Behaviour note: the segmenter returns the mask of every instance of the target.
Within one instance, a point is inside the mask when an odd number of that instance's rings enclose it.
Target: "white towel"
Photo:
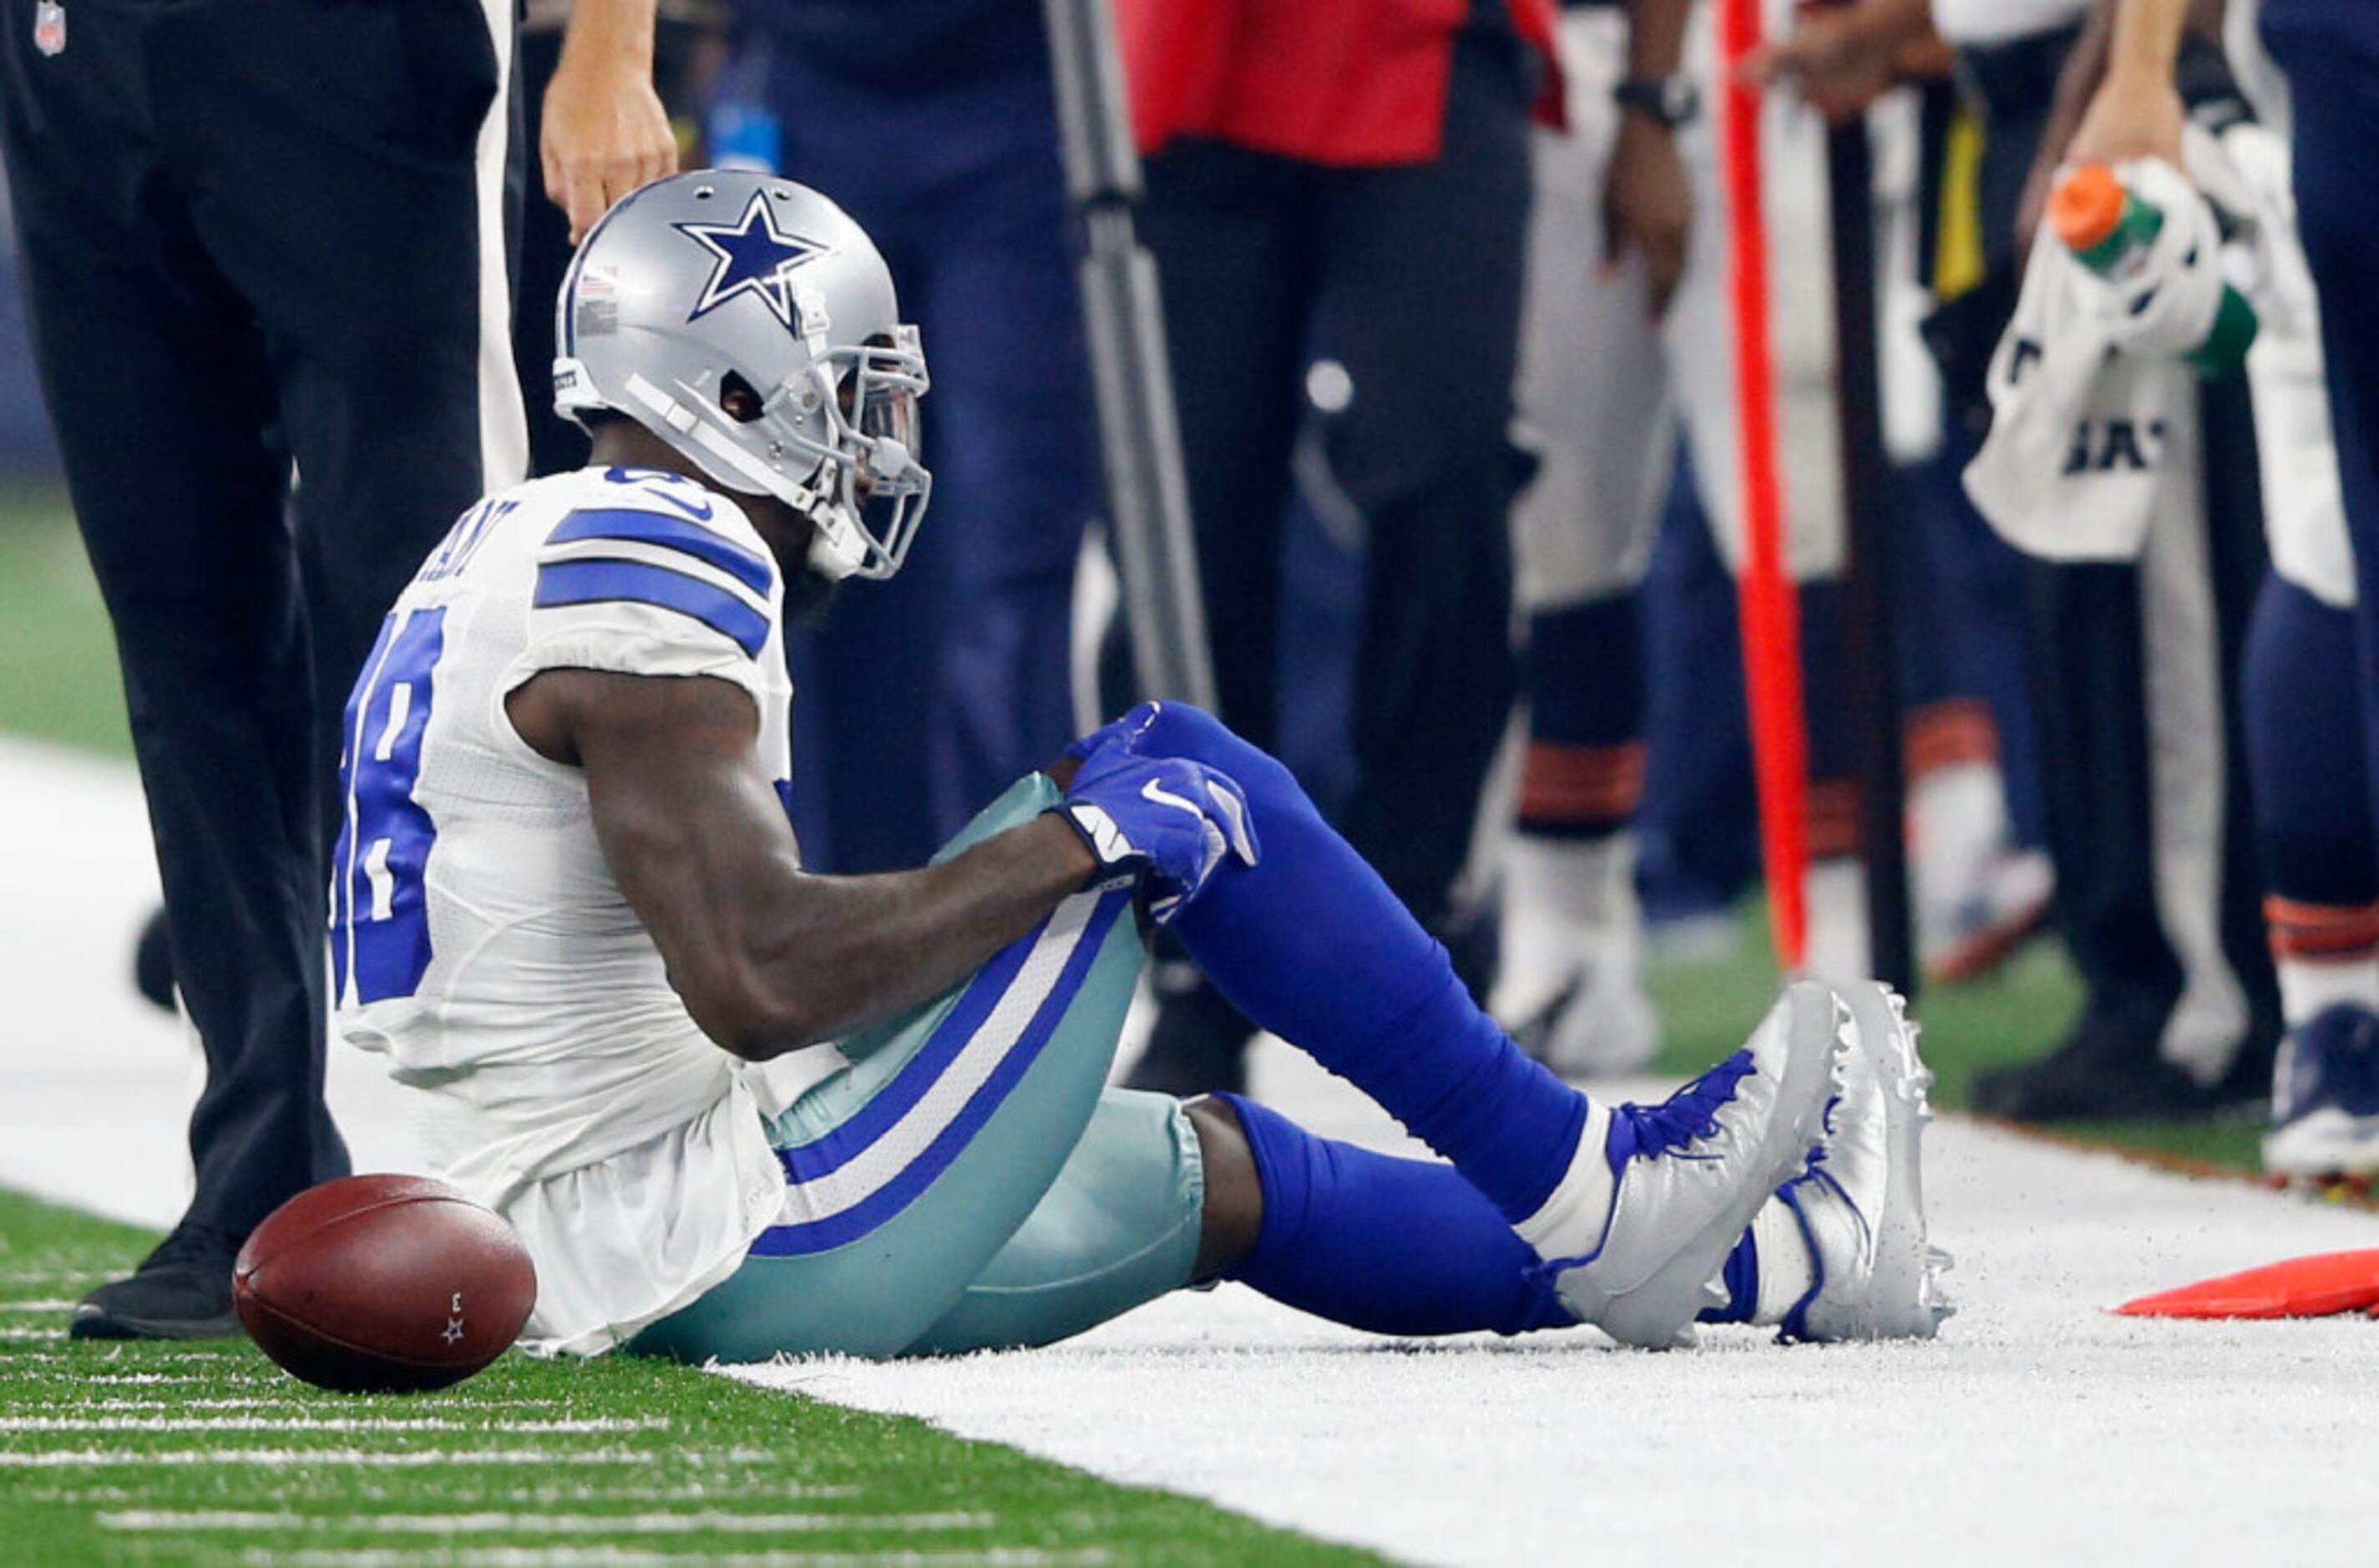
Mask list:
[[[2046,225],[2035,239],[2016,311],[1993,359],[1987,383],[1995,412],[1992,431],[1963,476],[1968,495],[2003,537],[2029,554],[2053,561],[2135,560],[2157,509],[2174,409],[2193,394],[2194,373],[2180,358],[2209,332],[2224,285],[2220,239],[2211,207],[2187,177],[2162,161],[2145,159],[2117,170],[2126,186],[2165,212],[2162,229],[2138,266],[2122,278],[2105,279],[2080,263]],[[2191,127],[2192,168],[2211,151],[2211,139]]]

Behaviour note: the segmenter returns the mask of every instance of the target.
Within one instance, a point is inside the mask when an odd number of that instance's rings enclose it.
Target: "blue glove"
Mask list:
[[[1260,857],[1243,791],[1228,776],[1189,759],[1134,756],[1125,745],[1108,744],[1091,753],[1057,811],[1065,816],[1100,863],[1097,882],[1126,875],[1141,880],[1150,917],[1159,926],[1170,923],[1199,895],[1228,856],[1252,867]]]
[[[1144,701],[1105,725],[1074,741],[1061,754],[1065,758],[1082,761],[1111,746],[1117,746],[1129,753],[1136,750],[1136,744],[1160,713],[1162,705],[1156,701]]]

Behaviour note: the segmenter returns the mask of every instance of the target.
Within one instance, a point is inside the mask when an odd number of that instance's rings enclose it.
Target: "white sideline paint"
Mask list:
[[[1921,1560],[1933,1568],[2089,1561],[2157,1562],[2160,1568],[2355,1560],[2379,1511],[2367,1460],[2379,1442],[2379,1322],[2176,1325],[2104,1317],[2096,1309],[2131,1295],[2296,1253],[2379,1245],[2379,1221],[2225,1183],[2197,1182],[1945,1119],[1932,1130],[1928,1180],[1938,1239],[1961,1260],[1948,1285],[1962,1308],[1938,1345],[1780,1350],[1750,1330],[1709,1331],[1698,1353],[1614,1352],[1588,1332],[1511,1342],[1381,1343],[1300,1317],[1238,1287],[1166,1299],[1056,1350],[908,1365],[827,1361],[738,1370],[736,1376],[864,1408],[903,1412],[1118,1478],[1202,1495],[1268,1521],[1428,1562],[1666,1562],[1689,1539],[1777,1568]],[[181,1204],[180,1126],[194,1082],[180,1031],[130,997],[124,965],[153,886],[137,793],[124,771],[0,741],[0,886],[15,895],[0,911],[6,1005],[0,1020],[0,1181],[151,1224],[168,1223]],[[1320,1132],[1396,1149],[1395,1131],[1352,1092],[1274,1043],[1256,1061],[1257,1091]],[[333,1099],[363,1167],[405,1168],[407,1147],[394,1094],[352,1053],[332,1053]],[[182,1452],[162,1462],[197,1464],[642,1463],[640,1456],[508,1450],[465,1455],[253,1449]],[[161,1462],[97,1446],[68,1454],[0,1454],[0,1466]]]
[[[1009,1547],[926,1549],[904,1547],[867,1552],[834,1551],[817,1553],[772,1550],[758,1553],[704,1552],[698,1560],[707,1568],[924,1568],[947,1562],[956,1568],[1054,1568],[1057,1565],[1099,1565],[1116,1561],[1110,1552],[1098,1549],[1056,1551]],[[607,1546],[575,1547],[448,1549],[438,1550],[433,1561],[443,1568],[680,1568],[691,1560],[686,1554]],[[249,1548],[239,1560],[252,1568],[420,1568],[421,1547],[392,1549],[314,1549],[290,1552]]]
[[[134,941],[158,898],[153,853],[138,778],[127,766],[17,739],[0,740],[0,1185],[162,1229],[178,1218],[191,1189],[186,1124],[204,1075],[195,1039],[181,1020],[149,1007],[129,985]],[[421,1164],[396,1086],[361,1052],[332,1051],[329,1092],[358,1170],[417,1170]]]
[[[637,1514],[481,1513],[444,1514],[309,1514],[227,1511],[181,1512],[132,1510],[96,1514],[100,1527],[122,1531],[332,1531],[343,1534],[436,1535],[584,1535],[771,1534],[828,1530],[936,1532],[990,1528],[1001,1523],[997,1514],[953,1511],[872,1516],[828,1513],[754,1514],[710,1511]]]
[[[93,1373],[86,1376],[83,1381],[88,1384],[110,1386],[150,1386],[182,1383],[211,1382],[217,1381],[210,1376],[192,1373]]]
[[[30,1452],[0,1450],[0,1468],[78,1468],[94,1466],[152,1465],[294,1466],[319,1465],[404,1468],[518,1465],[592,1465],[652,1464],[650,1453],[631,1450],[580,1451],[527,1449],[458,1451],[422,1450],[374,1451],[351,1448],[230,1448],[130,1451],[111,1448]]]
[[[0,1432],[54,1433],[136,1431],[150,1432],[367,1432],[393,1434],[461,1431],[491,1436],[578,1434],[667,1429],[670,1423],[663,1418],[603,1417],[521,1420],[433,1417],[349,1417],[223,1416],[144,1417],[115,1414],[98,1417],[0,1417]]]
[[[54,1407],[80,1412],[147,1412],[171,1415],[210,1410],[288,1410],[294,1401],[292,1393],[274,1396],[236,1396],[203,1398],[76,1397],[54,1401]],[[550,1409],[550,1399],[473,1397],[467,1408],[474,1414],[516,1409]],[[617,1429],[665,1429],[671,1424],[663,1417],[622,1419]],[[509,1424],[490,1429],[486,1422],[476,1422],[471,1429],[520,1430],[519,1426]],[[95,1377],[82,1381],[94,1383],[113,1381]]]

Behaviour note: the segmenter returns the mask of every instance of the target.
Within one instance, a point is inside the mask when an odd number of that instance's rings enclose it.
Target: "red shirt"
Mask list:
[[[1121,48],[1129,82],[1135,136],[1142,153],[1156,151],[1176,135],[1206,136],[1252,149],[1330,165],[1352,166],[1422,163],[1438,156],[1455,33],[1469,18],[1474,0],[1116,0]],[[1552,42],[1552,0],[1506,0],[1516,32],[1546,61],[1546,88],[1536,107],[1540,120],[1560,124],[1560,85]]]

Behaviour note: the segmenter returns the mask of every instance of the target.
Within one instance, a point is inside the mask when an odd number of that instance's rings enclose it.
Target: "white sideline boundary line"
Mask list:
[[[391,1434],[465,1432],[492,1436],[526,1435],[579,1435],[668,1429],[671,1423],[662,1418],[602,1417],[525,1420],[436,1417],[332,1417],[303,1416],[137,1416],[118,1413],[97,1417],[0,1417],[0,1431],[54,1435],[90,1432],[197,1433],[201,1432],[357,1432]]]
[[[1039,1549],[994,1547],[814,1552],[770,1550],[761,1553],[704,1554],[699,1560],[710,1568],[924,1568],[944,1563],[977,1568],[1057,1568],[1059,1564],[1093,1568],[1117,1560],[1103,1549],[1047,1552]],[[678,1568],[691,1560],[680,1553],[601,1546],[594,1547],[459,1549],[438,1551],[435,1561],[446,1568]],[[277,1550],[249,1549],[239,1560],[257,1568],[419,1568],[422,1548],[310,1549],[287,1553]]]
[[[2163,1568],[2351,1560],[2365,1549],[2376,1504],[2366,1459],[2379,1445],[2379,1323],[2186,1324],[2107,1318],[2096,1309],[2131,1295],[2291,1254],[2379,1244],[2379,1220],[2227,1183],[2191,1180],[1948,1118],[1933,1128],[1927,1178],[1938,1240],[1960,1256],[1948,1285],[1963,1309],[1937,1345],[1779,1350],[1747,1330],[1710,1332],[1701,1352],[1659,1356],[1611,1351],[1592,1333],[1388,1345],[1299,1317],[1238,1287],[1168,1298],[1052,1351],[886,1366],[837,1360],[733,1370],[740,1378],[862,1408],[905,1413],[1124,1481],[1200,1495],[1272,1523],[1425,1562],[1666,1561],[1710,1525],[1766,1568],[1922,1559],[1929,1568],[1999,1568],[2007,1562],[2154,1562]],[[132,998],[123,971],[154,885],[137,789],[125,769],[0,740],[0,884],[18,895],[0,910],[0,1182],[157,1225],[182,1203],[182,1123],[196,1080],[181,1031]],[[34,1453],[0,1450],[0,1468],[140,1465],[650,1465],[644,1453],[514,1448],[456,1455],[296,1448],[189,1449],[135,1454],[96,1446]],[[1255,1062],[1257,1092],[1321,1133],[1397,1148],[1393,1129],[1347,1089],[1274,1044]],[[411,1164],[397,1092],[352,1053],[332,1053],[333,1100],[364,1169]],[[457,1556],[489,1562],[628,1562],[649,1557],[561,1548]],[[402,1556],[332,1551],[305,1560],[356,1565]],[[9,1358],[47,1363],[66,1354],[26,1346]],[[121,1384],[164,1383],[163,1374],[101,1374]],[[10,1324],[0,1336],[31,1339],[56,1332]]]
[[[642,1451],[512,1449],[463,1451],[403,1450],[378,1451],[351,1448],[234,1448],[127,1451],[109,1447],[66,1450],[0,1450],[0,1468],[73,1468],[163,1465],[304,1467],[309,1465],[403,1468],[525,1465],[592,1465],[652,1464],[654,1455]]]
[[[229,1511],[128,1511],[101,1512],[95,1518],[102,1528],[126,1532],[232,1531],[310,1531],[329,1533],[446,1536],[464,1535],[644,1535],[803,1533],[827,1530],[926,1533],[993,1528],[1002,1522],[995,1514],[960,1511],[880,1515],[810,1513],[742,1514],[714,1510],[644,1514],[478,1513],[445,1514],[311,1514]]]

